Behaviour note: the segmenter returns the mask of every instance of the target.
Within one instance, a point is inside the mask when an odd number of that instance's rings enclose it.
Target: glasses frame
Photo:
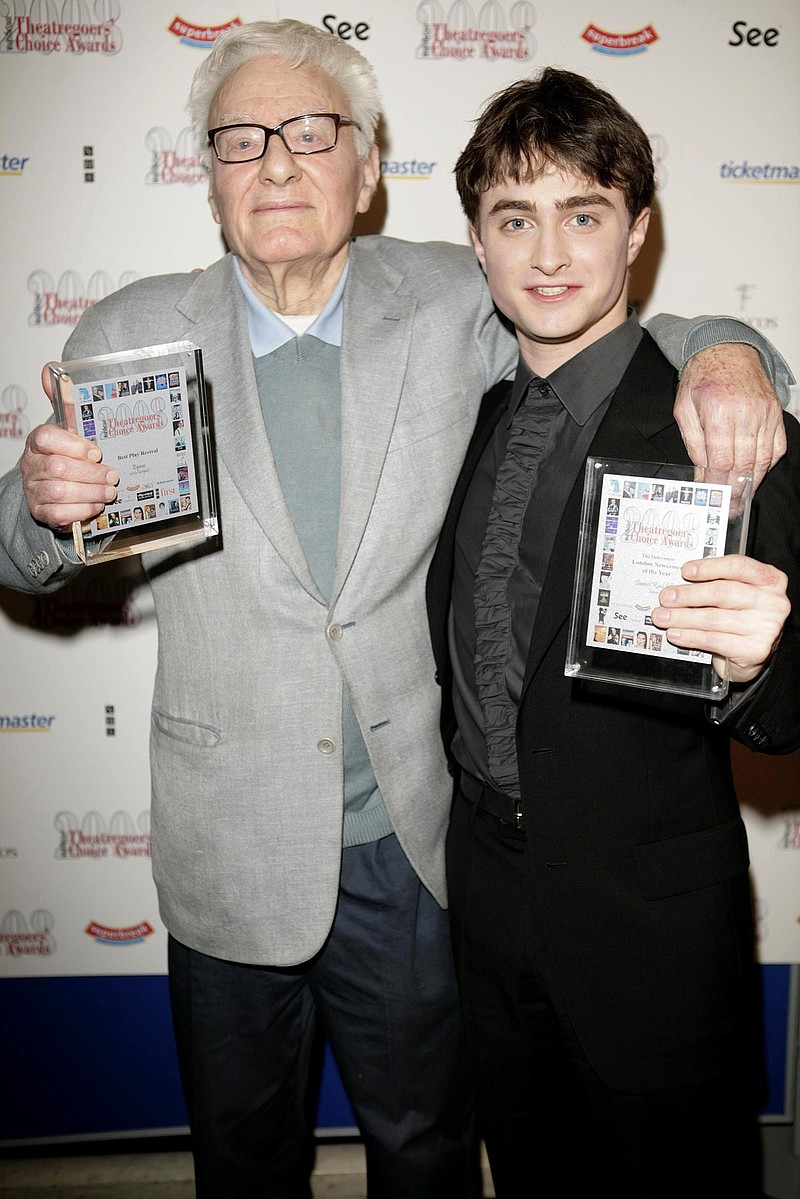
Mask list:
[[[254,122],[237,122],[208,130],[208,141],[218,161],[226,165],[237,165],[260,160],[266,153],[271,137],[277,134],[290,155],[305,156],[333,151],[338,144],[339,130],[341,126],[351,126],[361,131],[356,122],[337,113],[323,112],[302,114],[289,118],[275,127],[267,127]],[[283,131],[286,126],[296,121],[305,120],[312,117],[324,117],[332,119],[335,125],[333,145],[323,149],[303,150],[292,149],[287,143]],[[221,157],[215,144],[216,135],[226,130],[240,129],[261,129],[265,135],[264,147],[260,153],[252,158],[229,160]]]

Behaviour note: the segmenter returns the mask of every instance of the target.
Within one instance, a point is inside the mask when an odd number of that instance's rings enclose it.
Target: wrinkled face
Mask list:
[[[516,183],[508,179],[486,190],[480,200],[480,230],[472,230],[472,241],[497,307],[514,323],[524,360],[539,374],[547,374],[626,320],[628,268],[638,254],[646,233],[650,210],[644,209],[631,224],[623,193],[548,165],[536,179]]]
[[[212,168],[209,196],[213,216],[221,226],[228,245],[239,257],[246,275],[257,275],[262,267],[287,263],[306,263],[312,267],[336,257],[348,243],[356,214],[367,210],[378,181],[377,149],[364,162],[357,159],[353,129],[342,125],[335,150],[307,156],[291,155],[277,135],[270,137],[264,158],[248,163],[222,164],[211,151]],[[268,54],[247,61],[220,88],[211,107],[209,127],[250,121],[272,128],[291,117],[319,112],[334,112],[350,117],[349,107],[341,90],[325,73],[308,63],[292,70],[283,60]]]

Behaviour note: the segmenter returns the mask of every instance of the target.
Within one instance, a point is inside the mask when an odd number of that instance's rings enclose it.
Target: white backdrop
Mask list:
[[[382,131],[383,187],[361,228],[407,238],[467,241],[450,171],[485,97],[547,63],[578,70],[609,88],[639,119],[654,140],[663,210],[635,276],[634,294],[648,312],[732,312],[766,333],[796,367],[800,360],[798,166],[800,9],[795,0],[704,1],[542,0],[352,0],[224,5],[218,0],[190,0],[178,10],[161,0],[0,0],[0,194],[3,199],[5,318],[0,329],[0,473],[17,461],[26,431],[49,411],[38,382],[42,362],[59,357],[70,328],[85,307],[134,277],[205,266],[223,250],[187,132],[184,103],[192,73],[217,32],[232,22],[290,16],[328,27],[360,48],[378,69],[388,116]],[[147,735],[157,636],[149,593],[131,565],[87,570],[75,586],[43,600],[0,592],[3,668],[0,680],[0,976],[161,973],[166,943],[149,871]],[[800,961],[800,755],[775,762],[737,753],[737,766],[747,810],[763,962]]]

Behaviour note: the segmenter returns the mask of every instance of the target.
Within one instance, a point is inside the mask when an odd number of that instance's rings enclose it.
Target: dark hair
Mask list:
[[[631,220],[652,203],[655,184],[651,144],[641,126],[612,96],[576,73],[548,67],[535,79],[519,80],[490,99],[455,167],[456,182],[462,206],[471,225],[477,229],[481,193],[503,180],[535,179],[548,163],[623,193]]]

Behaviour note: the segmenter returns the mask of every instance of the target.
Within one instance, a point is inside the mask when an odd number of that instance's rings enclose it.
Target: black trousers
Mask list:
[[[457,794],[448,838],[447,863],[456,963],[468,1049],[478,1101],[479,1128],[485,1139],[498,1199],[607,1194],[624,1199],[761,1199],[759,1140],[752,1094],[752,1074],[732,1061],[729,1076],[670,1091],[638,1094],[619,1093],[604,1085],[585,1058],[562,1001],[543,934],[527,888],[526,833],[494,817],[473,800]],[[625,1053],[625,1029],[609,1030],[619,1038],[619,1053]],[[591,969],[587,966],[586,988],[592,987]]]
[[[393,835],[373,844],[345,849],[336,921],[324,947],[312,961],[286,969],[236,964],[207,956],[170,941],[170,985],[179,1060],[193,1138],[198,1199],[310,1199],[313,1118],[307,1086],[316,1018],[322,1021],[366,1146],[369,1199],[473,1199],[481,1193],[472,1094],[468,1083],[447,916],[421,885]]]

